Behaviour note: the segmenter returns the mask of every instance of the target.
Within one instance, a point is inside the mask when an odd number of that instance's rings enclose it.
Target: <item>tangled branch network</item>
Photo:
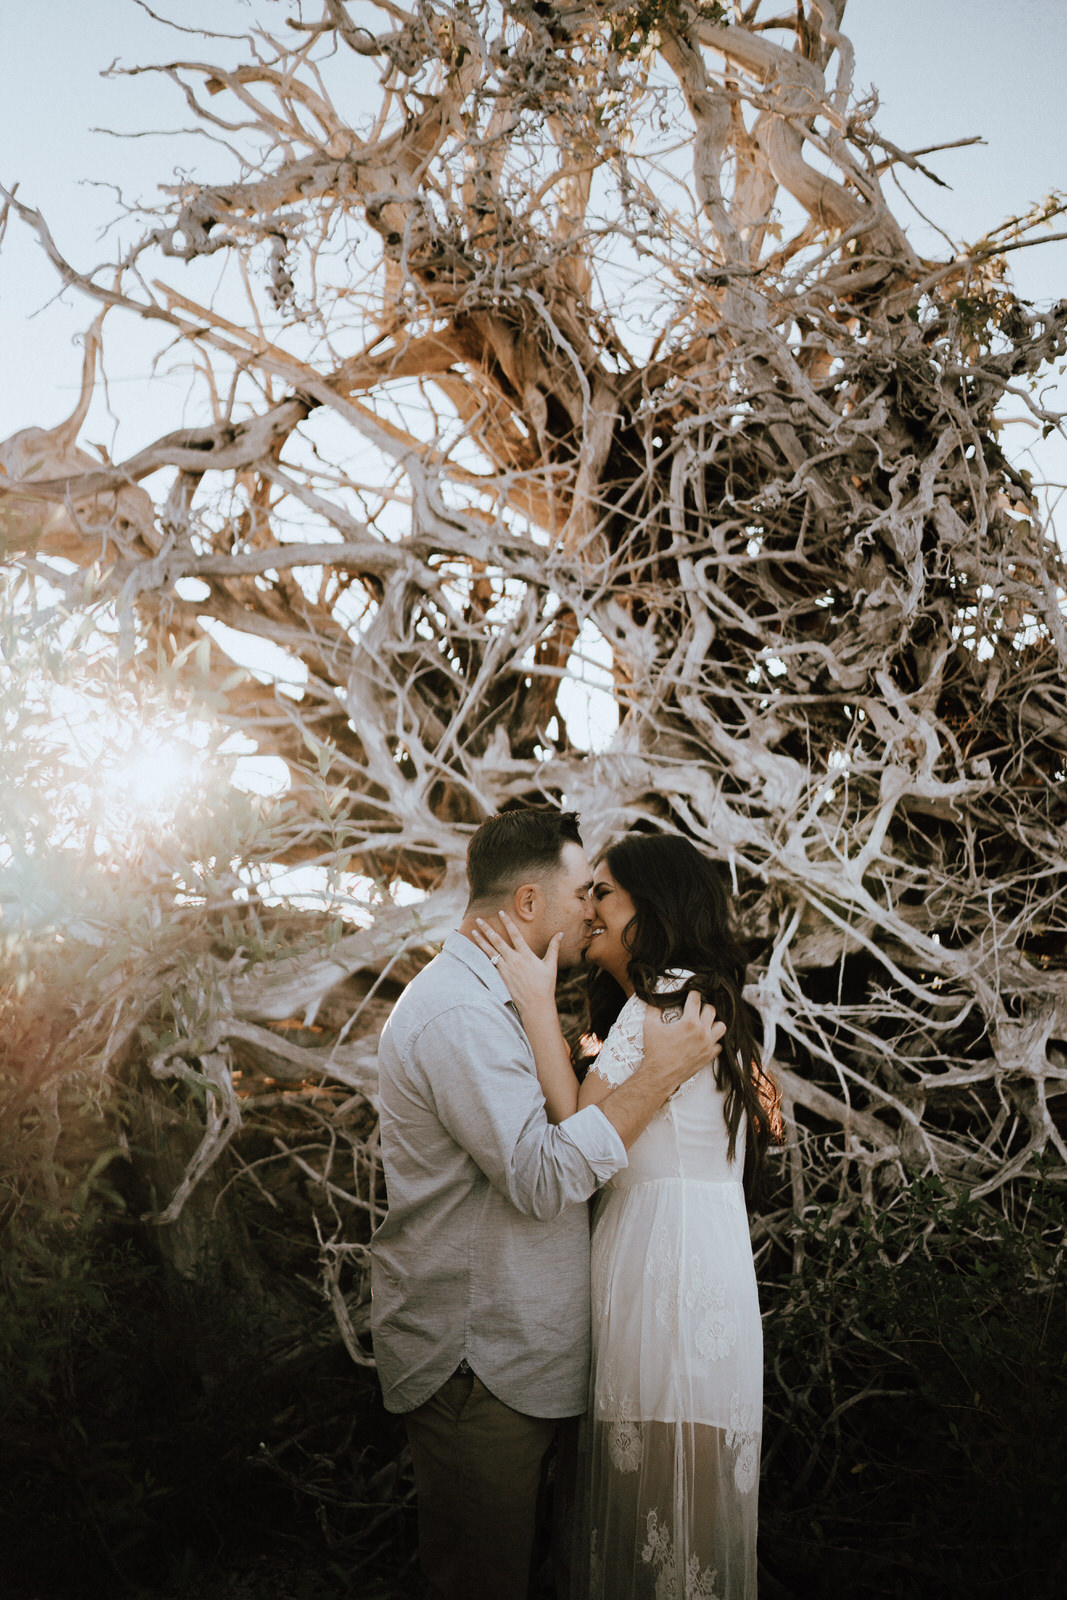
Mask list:
[[[43,562],[73,607],[91,579],[120,621],[116,647],[134,674],[198,641],[205,616],[284,652],[300,691],[247,677],[213,653],[206,680],[227,722],[288,771],[287,799],[255,846],[263,860],[364,876],[383,888],[374,922],[303,954],[222,931],[247,899],[247,877],[221,863],[207,899],[169,904],[167,923],[200,950],[194,976],[165,942],[143,947],[138,982],[82,1011],[98,1064],[131,1052],[163,989],[186,996],[151,1071],[208,1084],[204,1140],[164,1214],[173,1219],[273,1080],[340,1085],[373,1105],[375,1041],[387,1001],[460,909],[464,843],[476,822],[512,799],[561,800],[580,811],[589,846],[643,823],[682,830],[729,869],[753,952],[751,992],[785,1099],[792,1204],[831,1184],[868,1206],[920,1171],[990,1194],[1042,1158],[1067,1163],[1059,1106],[1067,1081],[1064,563],[1045,526],[1038,489],[1001,448],[1006,401],[1051,430],[1037,379],[1067,348],[1067,302],[1041,311],[1012,295],[1003,254],[1053,213],[1047,209],[940,261],[919,258],[884,199],[885,174],[930,170],[877,135],[875,102],[856,100],[843,0],[805,0],[789,18],[760,3],[353,5],[327,0],[320,19],[223,45],[227,60],[156,67],[214,140],[215,180],[174,185],[119,263],[88,273],[62,257],[42,217],[11,197],[63,280],[97,303],[81,407],[62,430],[27,429],[0,447],[6,566],[24,573]],[[201,425],[175,429],[121,462],[94,460],[76,443],[112,318],[150,322],[195,370]],[[373,1187],[353,1180],[350,1150],[373,1151],[373,1125],[315,1146],[318,1178],[373,1213]],[[603,727],[582,732],[571,689],[604,662]],[[323,1267],[339,1294],[337,1230]],[[360,1001],[344,1022],[335,1004],[347,983]]]

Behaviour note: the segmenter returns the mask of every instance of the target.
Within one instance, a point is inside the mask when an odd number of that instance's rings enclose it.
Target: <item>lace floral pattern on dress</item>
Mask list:
[[[643,1431],[641,1422],[624,1418],[611,1424],[608,1433],[608,1453],[613,1466],[621,1473],[633,1473],[639,1469],[643,1455]]]
[[[653,1566],[656,1581],[655,1600],[718,1600],[715,1589],[716,1573],[708,1568],[702,1568],[695,1553],[689,1556],[682,1572],[677,1565],[673,1540],[666,1526],[660,1524],[657,1511],[652,1509],[646,1519],[646,1542],[641,1553],[642,1562]]]
[[[624,1082],[643,1061],[645,1003],[634,994],[625,1002],[600,1053],[590,1069],[615,1087]],[[692,974],[687,971],[675,970],[657,979],[656,993],[668,993],[683,985]],[[656,1115],[664,1116],[672,1100],[688,1091],[700,1078],[697,1073],[680,1086]]]
[[[626,1001],[591,1069],[614,1086],[624,1083],[640,1064],[643,1052],[644,1004],[634,995]]]
[[[610,1461],[617,1471],[624,1473],[636,1472],[641,1466],[644,1450],[644,1436],[642,1424],[636,1417],[637,1407],[632,1395],[628,1393],[619,1393],[615,1366],[611,1364],[605,1371],[604,1383],[597,1397],[596,1410],[597,1421],[607,1426],[607,1448]]]
[[[761,1430],[761,1419],[759,1410],[754,1404],[744,1402],[740,1394],[736,1392],[731,1399],[729,1428],[726,1435],[726,1446],[735,1451],[734,1478],[739,1493],[748,1493],[756,1486],[759,1472],[759,1449]]]
[[[738,1324],[727,1284],[711,1277],[697,1254],[693,1253],[683,1267],[680,1249],[671,1239],[665,1226],[661,1223],[653,1235],[649,1271],[658,1288],[655,1306],[656,1317],[670,1332],[678,1332],[682,1307],[693,1314],[692,1337],[697,1352],[707,1360],[720,1360],[731,1351],[738,1337]]]

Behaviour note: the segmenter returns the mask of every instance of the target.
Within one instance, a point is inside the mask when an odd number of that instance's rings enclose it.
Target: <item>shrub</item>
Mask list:
[[[1030,1600],[1062,1594],[1065,1580],[1063,1438],[1067,1432],[1067,1326],[1064,1315],[1064,1199],[1052,1182],[1041,1176],[1019,1186],[1001,1209],[927,1178],[914,1182],[881,1211],[842,1215],[843,1207],[812,1208],[795,1224],[804,1248],[800,1271],[764,1288],[767,1347],[767,1419],[761,1511],[762,1545],[772,1591],[798,1596],[965,1597],[1024,1595]]]

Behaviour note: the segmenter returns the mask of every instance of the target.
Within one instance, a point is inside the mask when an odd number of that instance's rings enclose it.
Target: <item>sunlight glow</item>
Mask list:
[[[173,810],[175,801],[195,781],[198,765],[195,754],[188,746],[182,747],[153,737],[147,747],[122,757],[113,764],[105,775],[103,789],[131,812],[148,817],[165,816]]]
[[[54,745],[70,764],[71,774],[59,813],[65,825],[66,843],[88,833],[97,848],[121,849],[152,830],[169,827],[180,809],[209,778],[210,725],[203,721],[190,722],[158,712],[154,719],[71,688],[57,687],[50,696]]]

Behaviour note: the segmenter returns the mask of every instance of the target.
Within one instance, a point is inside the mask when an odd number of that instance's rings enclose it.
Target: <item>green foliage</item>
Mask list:
[[[45,1156],[32,1117],[25,1114],[0,1147],[0,1560],[5,1594],[90,1599],[126,1593],[202,1596],[214,1588],[220,1558],[227,1565],[281,1551],[287,1582],[276,1589],[265,1577],[257,1592],[318,1600],[367,1556],[362,1537],[378,1515],[371,1543],[385,1572],[403,1564],[411,1541],[395,1546],[407,1490],[396,1475],[402,1428],[382,1413],[375,1374],[353,1366],[336,1337],[324,1336],[309,1313],[306,1339],[283,1331],[246,1276],[176,1278],[156,1255],[154,1230],[135,1220],[141,1198],[132,1163],[114,1160],[115,1150],[69,1165]],[[82,1108],[69,1085],[58,1110],[68,1137]]]
[[[217,1564],[259,1560],[268,1546],[303,1568],[301,1580],[262,1593],[318,1596],[345,1571],[386,1598],[403,1594],[412,1540],[401,1430],[381,1410],[373,1373],[354,1369],[336,1340],[280,1336],[248,1279],[235,1280],[231,1295],[175,1280],[152,1258],[152,1232],[133,1220],[142,1205],[129,1164],[114,1142],[74,1163],[61,1143],[49,1166],[39,1128],[24,1116],[0,1150],[0,1221],[4,1235],[0,1313],[0,1426],[5,1442],[0,1493],[0,1547],[9,1571],[31,1573],[39,1593],[61,1593],[77,1571],[79,1598],[168,1585],[166,1596],[212,1594]],[[768,1600],[821,1600],[822,1596],[975,1597],[1013,1593],[1053,1600],[1064,1507],[1060,1442],[1065,1428],[1064,1199],[1052,1178],[1019,1184],[999,1208],[924,1178],[876,1212],[845,1198],[805,1212],[794,1224],[803,1251],[799,1272],[761,1272],[767,1343],[767,1409],[760,1540]],[[70,1087],[57,1108],[69,1141],[83,1107]],[[270,1255],[275,1276],[301,1271],[296,1257]],[[258,1258],[262,1242],[250,1226],[248,1249]]]
[[[35,1546],[48,1564],[57,1560],[66,1571],[97,1566],[114,1576],[132,1551],[154,1535],[161,1499],[173,1491],[159,1481],[142,1451],[134,1421],[141,1395],[133,1375],[143,1373],[143,1361],[130,1362],[142,1341],[150,1341],[150,1320],[156,1305],[156,1274],[122,1224],[124,1203],[107,1178],[114,1150],[100,1155],[83,1175],[52,1168],[49,1185],[69,1196],[62,1206],[42,1198],[23,1151],[21,1159],[7,1145],[0,1173],[0,1220],[3,1246],[0,1268],[0,1431],[5,1441],[0,1479],[0,1548],[14,1565]]]
[[[914,1183],[881,1212],[842,1216],[840,1206],[811,1210],[797,1226],[804,1250],[801,1270],[763,1289],[767,1343],[767,1404],[761,1518],[763,1558],[791,1596],[972,1597],[1023,1593],[1031,1600],[1062,1593],[1065,1511],[1062,1442],[1067,1425],[1063,1196],[1041,1176],[1019,1188],[1010,1213],[950,1191],[932,1177]]]
[[[277,1215],[281,1202],[261,1200],[273,1232],[257,1228],[245,1200],[268,1192],[262,1178],[220,1195],[235,1162],[171,1232],[143,1218],[171,1195],[203,1132],[205,1098],[217,1091],[195,1069],[212,1021],[220,964],[268,962],[337,942],[338,920],[294,923],[242,897],[259,862],[272,862],[291,825],[287,800],[265,804],[225,784],[228,763],[210,756],[224,730],[212,729],[203,781],[166,825],[150,815],[118,829],[113,797],[92,787],[108,763],[89,771],[73,759],[53,713],[61,689],[68,717],[101,711],[121,733],[127,713],[159,710],[198,719],[220,709],[175,687],[176,657],[151,677],[143,654],[117,671],[98,632],[87,640],[52,596],[17,589],[0,571],[0,647],[13,669],[0,677],[0,1305],[0,1587],[11,1596],[111,1595],[169,1581],[198,1596],[221,1546],[227,1557],[285,1542],[318,1550],[324,1536],[342,1567],[365,1532],[377,1472],[394,1465],[403,1441],[381,1411],[374,1372],[352,1366],[321,1297],[313,1221]],[[143,1118],[144,1064],[181,1040],[190,1058],[172,1087],[149,1080],[159,1121],[156,1139]],[[380,1551],[404,1520],[391,1502],[373,1543]],[[285,1113],[279,1106],[255,1149],[268,1159]],[[329,1592],[310,1577],[290,1586],[294,1597]]]

